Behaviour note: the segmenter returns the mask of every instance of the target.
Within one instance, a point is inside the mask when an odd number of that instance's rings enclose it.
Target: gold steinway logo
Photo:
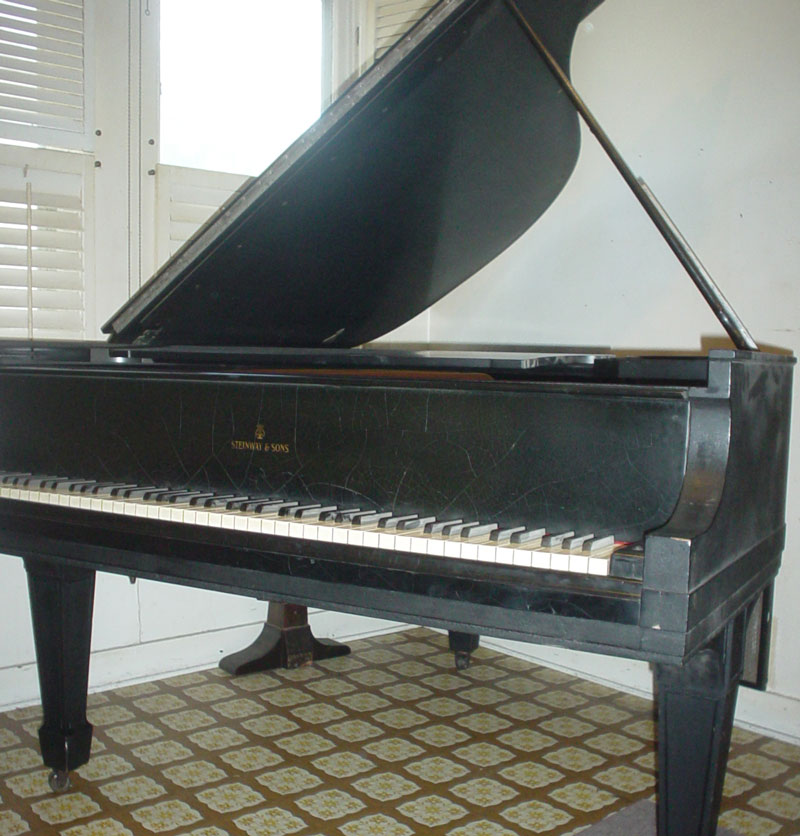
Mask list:
[[[231,440],[231,448],[238,451],[260,452],[269,453],[287,454],[291,451],[289,443],[268,440],[266,429],[264,424],[258,423],[255,428],[254,435],[251,440],[237,439]]]

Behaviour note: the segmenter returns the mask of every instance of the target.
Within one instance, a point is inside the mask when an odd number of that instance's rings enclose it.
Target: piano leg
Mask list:
[[[655,665],[658,708],[658,836],[715,836],[732,729],[737,690],[742,670],[745,618],[742,612],[717,637],[683,666]]]
[[[89,761],[93,727],[87,722],[86,713],[91,631],[95,576],[95,571],[62,566],[35,559],[25,559],[26,566],[44,722],[39,730],[40,746],[44,764],[53,770],[50,779],[51,787],[59,792],[69,786],[68,773]]]
[[[306,606],[273,602],[269,603],[267,621],[253,644],[242,650],[224,657],[219,664],[222,669],[233,675],[240,675],[277,668],[295,668],[316,661],[348,654],[351,648],[332,640],[314,638],[308,623]]]
[[[448,632],[449,648],[454,654],[455,658],[455,665],[457,670],[465,670],[470,667],[471,659],[471,653],[478,648],[480,639],[479,634],[466,633],[452,630]]]

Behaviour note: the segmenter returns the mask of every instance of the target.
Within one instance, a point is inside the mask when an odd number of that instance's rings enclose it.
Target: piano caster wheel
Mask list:
[[[469,651],[457,651],[454,655],[456,669],[460,671],[467,670],[470,666],[471,659]]]
[[[67,771],[53,770],[48,777],[48,782],[51,789],[54,793],[62,793],[66,791],[70,788],[71,784],[69,773]]]

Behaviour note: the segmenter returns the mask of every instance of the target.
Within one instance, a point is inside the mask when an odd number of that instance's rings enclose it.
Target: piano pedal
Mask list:
[[[479,635],[457,631],[448,631],[449,646],[450,650],[454,652],[455,664],[457,670],[464,670],[468,669],[471,663],[471,653],[478,648],[480,639]]]

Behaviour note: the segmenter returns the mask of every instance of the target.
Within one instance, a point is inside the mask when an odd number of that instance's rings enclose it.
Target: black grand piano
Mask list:
[[[768,593],[782,553],[792,359],[758,348],[644,184],[632,175],[570,84],[566,71],[576,25],[600,0],[444,0],[261,176],[240,191],[108,322],[106,343],[0,342],[0,551],[24,558],[28,575],[44,714],[39,741],[55,787],[89,758],[92,730],[85,716],[94,573],[104,571],[439,627],[460,635],[504,636],[654,662],[659,711],[659,835],[714,834],[737,688],[769,609]],[[734,348],[697,356],[619,356],[609,353],[396,351],[371,342],[432,304],[504,250],[546,210],[568,178],[579,154],[579,118],[585,119],[728,331]]]

